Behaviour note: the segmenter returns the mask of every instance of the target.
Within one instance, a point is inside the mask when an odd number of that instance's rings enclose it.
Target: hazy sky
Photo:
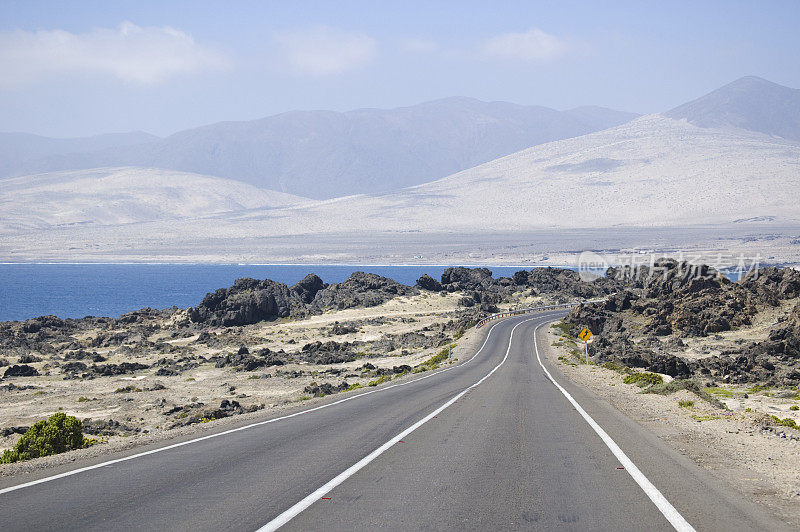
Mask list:
[[[23,131],[55,136],[79,136],[113,131],[142,130],[161,135],[217,121],[254,119],[292,109],[349,109],[363,107],[396,107],[454,95],[549,106],[559,109],[591,104],[644,113],[662,111],[696,97],[744,75],[754,74],[791,87],[800,87],[800,1],[630,1],[477,2],[301,1],[162,2],[1,0],[0,7],[0,131]]]

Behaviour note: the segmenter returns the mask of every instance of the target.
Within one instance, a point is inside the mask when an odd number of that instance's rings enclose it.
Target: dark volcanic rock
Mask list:
[[[309,385],[304,388],[304,393],[311,394],[315,397],[321,397],[334,394],[339,392],[346,391],[351,386],[346,382],[342,382],[339,386],[335,386],[329,383],[324,383],[320,385]]]
[[[207,294],[198,307],[189,309],[189,316],[192,321],[219,326],[239,326],[290,316],[298,310],[303,308],[303,302],[297,294],[293,292],[284,284],[268,280],[260,281],[249,278],[242,278],[236,280],[233,286],[228,289],[222,288],[212,293]]]
[[[85,363],[77,361],[71,361],[65,363],[60,366],[62,373],[70,377],[75,377],[79,373],[81,373],[87,370],[87,366]]]
[[[15,434],[24,434],[30,428],[26,426],[17,426],[15,427],[5,427],[2,429],[0,429],[0,436],[6,437]]]
[[[110,436],[120,434],[126,434],[126,435],[139,433],[141,429],[123,424],[112,419],[104,420],[92,420],[91,418],[87,418],[82,421],[83,425],[83,432],[86,434],[98,436]]]
[[[204,405],[199,403],[174,408],[165,412],[166,416],[177,412],[181,412],[182,418],[172,425],[173,427],[199,423],[205,420],[214,420],[256,411],[264,408],[264,404],[260,405],[242,406],[237,401],[225,399],[221,401],[219,409],[199,411],[196,410]]]
[[[121,375],[149,368],[151,366],[139,363],[124,362],[119,364],[109,364],[99,365],[95,364],[90,367],[91,372],[98,376],[112,376]]]
[[[442,284],[429,275],[424,273],[417,281],[417,286],[422,289],[430,291],[434,291],[438,292],[442,290]]]
[[[289,289],[285,284],[268,280],[260,281],[248,278],[237,279],[231,288],[218,290],[208,294],[197,307],[188,309],[190,319],[194,322],[217,326],[241,326],[274,319],[322,312],[326,310],[376,306],[400,295],[412,295],[418,293],[418,288],[403,285],[385,277],[356,271],[344,282],[326,286],[318,276],[311,274]]]
[[[305,361],[317,364],[332,364],[352,361],[356,359],[356,354],[351,347],[354,345],[347,342],[341,343],[333,341],[323,342],[317,341],[303,346],[298,356]]]
[[[264,367],[277,366],[285,364],[285,353],[281,351],[277,353],[272,352],[268,349],[260,350],[257,357],[248,352],[243,352],[241,348],[237,353],[213,358],[215,362],[215,367],[219,368],[226,367],[234,367],[240,371],[252,371]]]
[[[529,271],[519,271],[514,274],[513,279],[515,284],[531,288],[537,294],[557,294],[568,297],[592,298],[609,294],[620,288],[620,283],[612,277],[601,277],[592,282],[586,282],[581,280],[578,272],[567,269],[548,267],[544,268],[535,268]]]
[[[33,367],[28,365],[23,364],[21,365],[14,365],[9,367],[5,370],[4,377],[23,377],[38,376],[39,372]]]
[[[305,304],[310,304],[314,299],[319,291],[327,287],[320,277],[314,274],[308,274],[306,277],[291,287],[291,291]]]
[[[486,290],[497,282],[492,277],[492,272],[487,268],[476,268],[456,267],[444,269],[441,279],[441,284],[444,289],[450,292],[474,290]]]
[[[23,323],[23,331],[27,333],[34,333],[39,331],[44,328],[56,330],[69,328],[66,321],[52,315],[43,316],[27,320]]]
[[[786,268],[764,267],[750,272],[739,282],[743,287],[757,295],[763,300],[772,304],[776,304],[778,300],[785,299],[791,299],[800,296],[800,272],[790,268]]]
[[[686,348],[680,338],[695,336],[708,336],[750,324],[752,318],[759,310],[785,299],[797,297],[800,278],[796,270],[765,268],[764,275],[749,274],[739,282],[733,283],[708,266],[693,266],[669,260],[656,261],[654,269],[642,268],[638,271],[618,272],[624,275],[633,274],[627,289],[607,298],[605,302],[577,306],[567,317],[573,336],[583,327],[588,327],[596,336],[590,350],[600,361],[608,360],[678,377],[701,375],[727,382],[745,383],[762,382],[772,385],[794,386],[800,382],[800,305],[796,306],[786,320],[772,326],[767,341],[740,341],[730,350],[712,357],[689,361],[673,354]],[[660,342],[656,337],[672,335],[667,342]],[[631,340],[634,334],[643,337],[634,344]]]
[[[326,310],[338,310],[357,307],[370,307],[379,305],[398,296],[415,295],[419,293],[417,288],[404,285],[386,277],[362,272],[354,272],[348,279],[341,283],[332,284],[317,293],[312,303],[313,309],[318,312]]]

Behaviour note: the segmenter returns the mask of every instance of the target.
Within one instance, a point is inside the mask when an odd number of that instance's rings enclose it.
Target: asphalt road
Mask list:
[[[54,471],[14,480],[17,485],[34,480],[40,483],[13,489],[0,489],[0,530],[241,530],[272,529],[282,524],[285,530],[359,530],[377,528],[394,530],[503,529],[616,530],[777,530],[785,527],[754,505],[730,493],[689,460],[668,448],[656,437],[590,393],[572,385],[541,357],[560,390],[548,377],[536,354],[548,347],[540,338],[546,323],[563,312],[508,319],[494,324],[482,350],[469,362],[395,386],[329,398],[322,408],[172,447],[137,456],[140,450],[101,459],[130,458],[100,467],[101,460],[56,471],[67,476],[45,480]],[[69,474],[83,465],[91,469]]]

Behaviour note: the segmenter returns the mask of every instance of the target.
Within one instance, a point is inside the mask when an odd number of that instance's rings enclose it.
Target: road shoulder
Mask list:
[[[773,431],[764,430],[746,416],[722,415],[719,408],[706,403],[693,394],[684,390],[671,395],[642,394],[636,384],[624,384],[622,373],[591,364],[587,366],[572,353],[570,347],[561,344],[558,332],[544,325],[543,337],[539,344],[545,363],[573,385],[587,391],[651,433],[673,450],[707,471],[719,488],[753,502],[794,529],[800,528],[800,509],[797,503],[800,496],[800,471],[797,466],[800,449],[799,442],[781,437]]]

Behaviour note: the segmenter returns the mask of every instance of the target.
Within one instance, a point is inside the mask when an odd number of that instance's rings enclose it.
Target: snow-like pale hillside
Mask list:
[[[254,209],[268,209],[300,203],[307,199],[278,192],[264,190],[236,181],[181,172],[149,168],[122,167],[50,173],[0,180],[0,230],[5,232],[75,226],[86,226],[93,228],[99,226],[205,217],[210,215]]]
[[[509,231],[553,227],[671,226],[706,224],[725,224],[762,216],[777,222],[800,222],[800,144],[748,131],[702,128],[658,115],[650,115],[616,127],[587,135],[537,146],[427,184],[384,195],[344,198],[276,212],[270,215],[252,213],[232,217],[217,227],[224,233],[237,233],[239,224],[259,233],[296,234],[306,232],[345,231]]]

